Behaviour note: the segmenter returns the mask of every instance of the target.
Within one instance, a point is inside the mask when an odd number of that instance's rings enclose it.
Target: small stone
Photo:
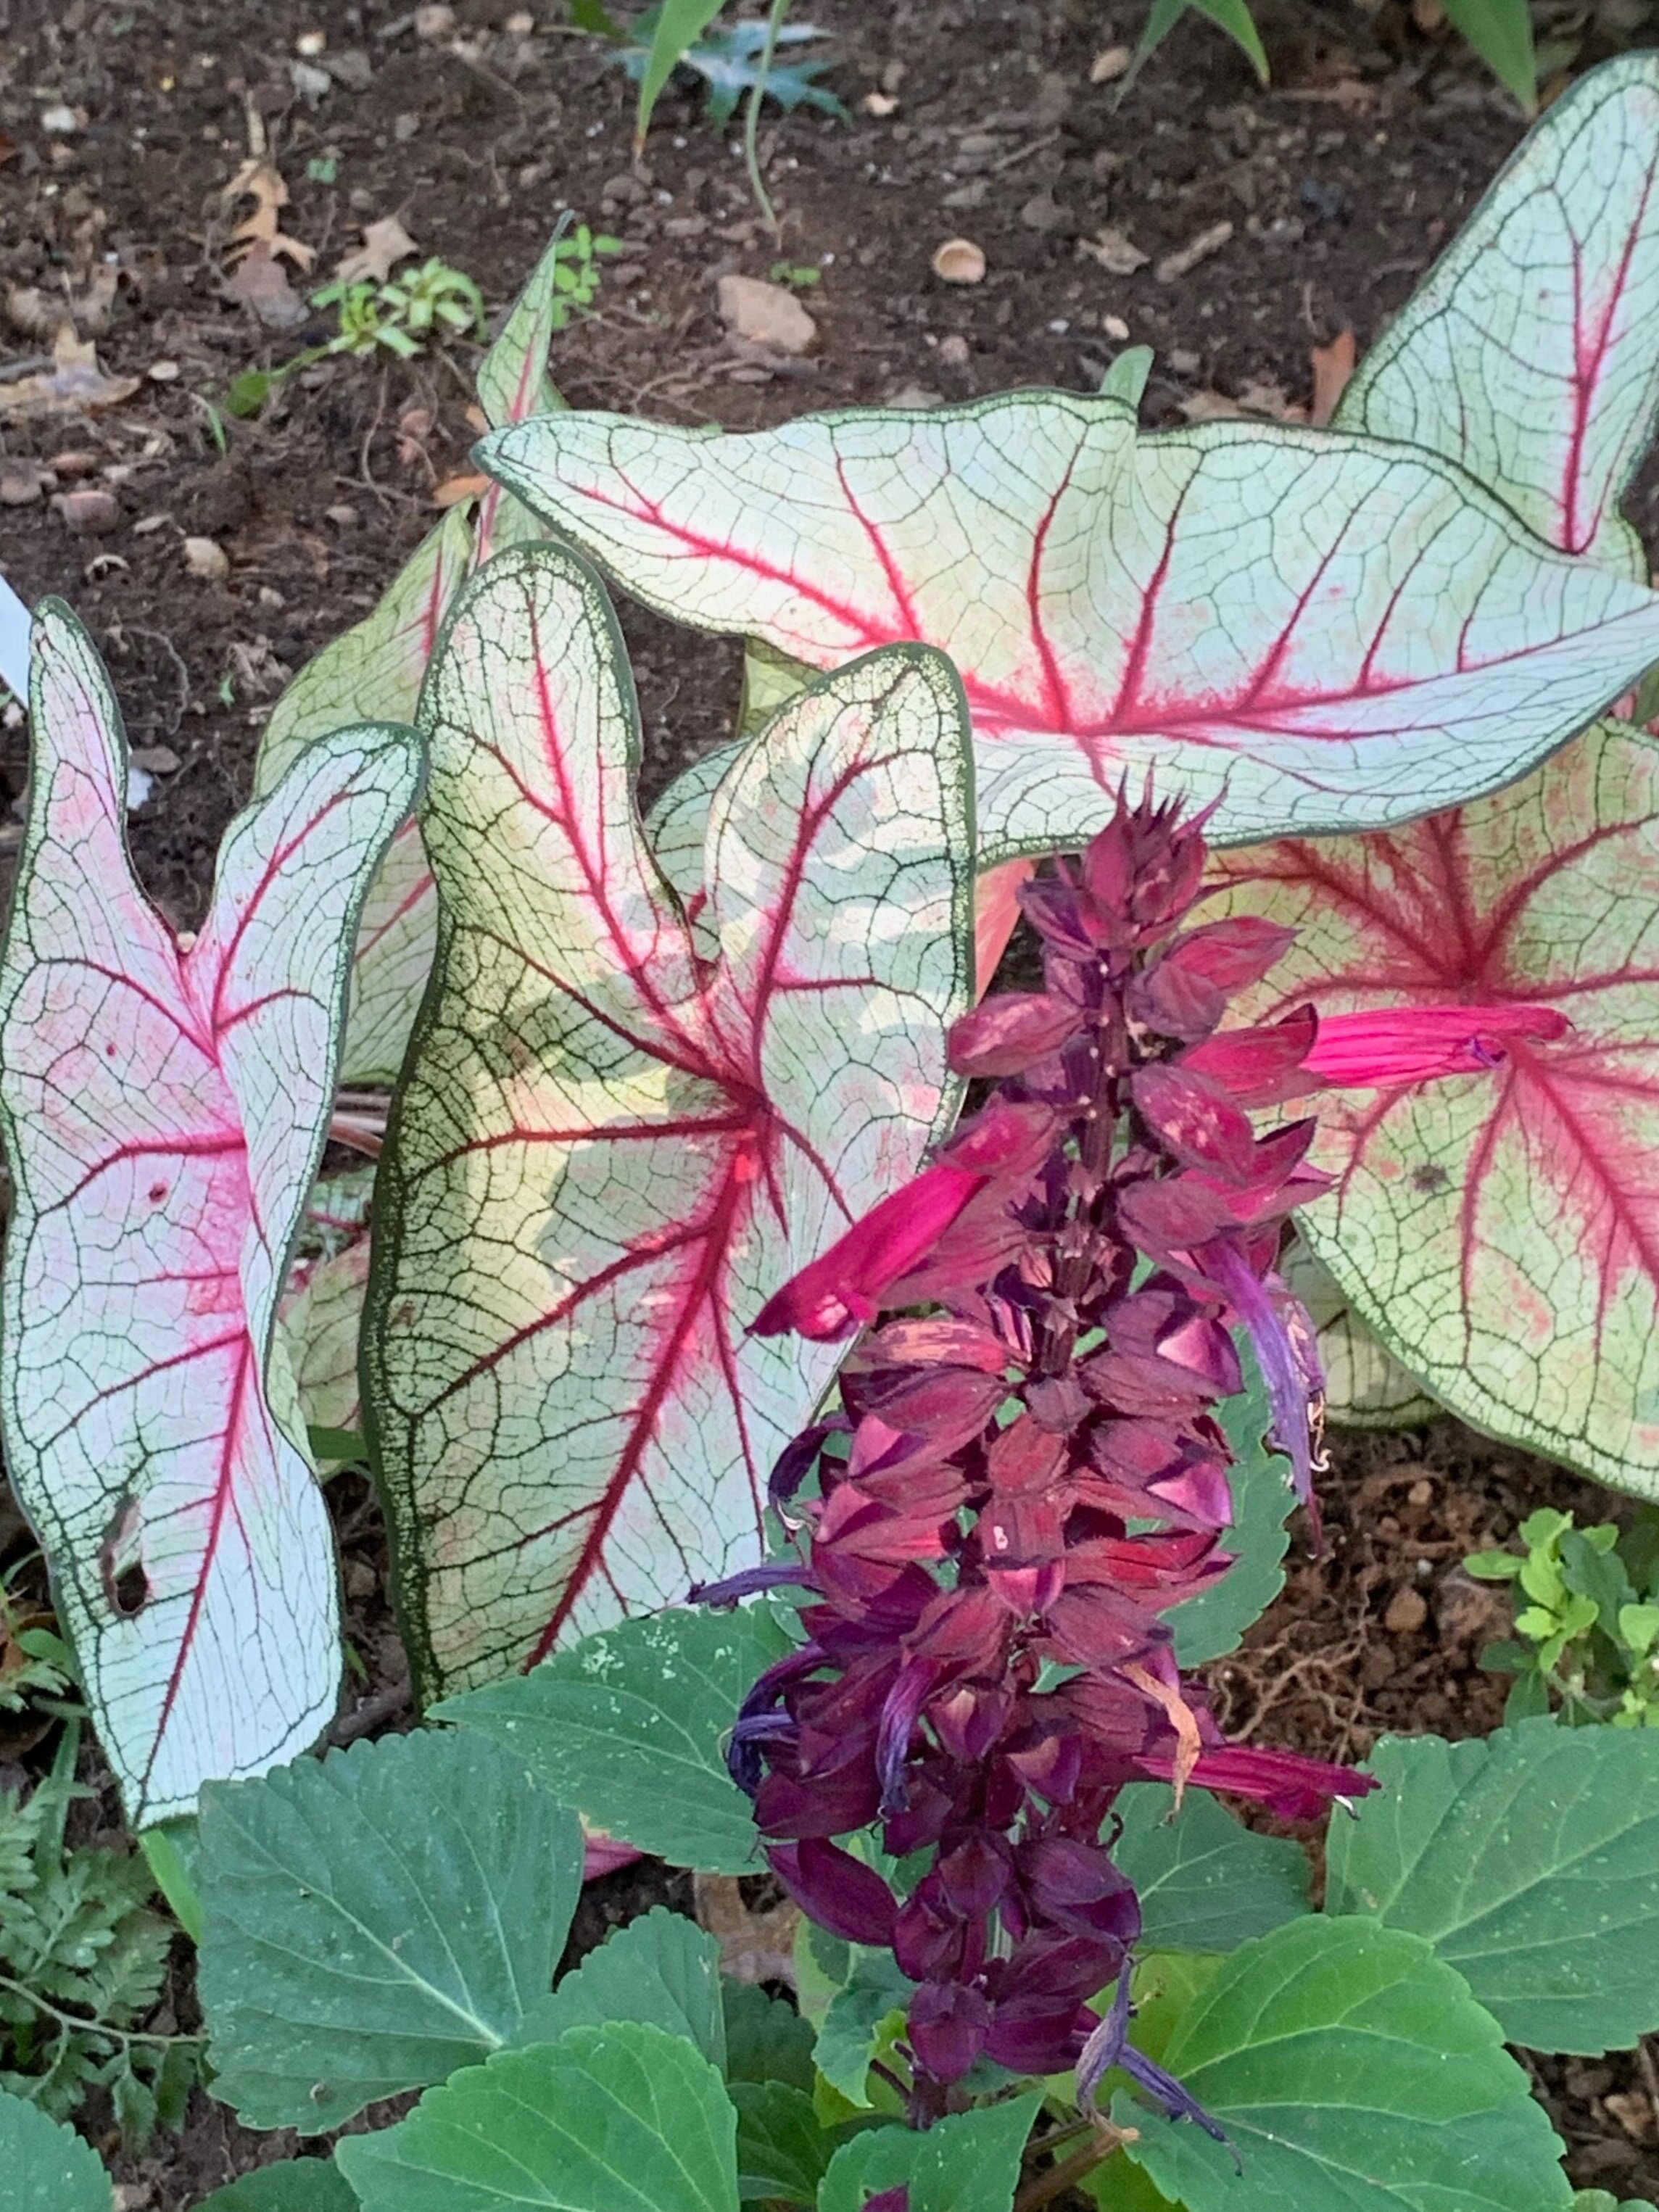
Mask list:
[[[258,592],[258,602],[263,607],[273,610],[281,610],[287,605],[283,593],[270,585],[261,585]]]
[[[325,33],[322,29],[313,28],[301,33],[295,40],[295,52],[306,58],[315,58],[325,52],[327,42]]]
[[[172,520],[170,514],[165,511],[160,511],[143,517],[132,525],[133,536],[149,536],[167,526]]]
[[[1397,1590],[1389,1603],[1384,1615],[1384,1626],[1391,1634],[1413,1634],[1423,1627],[1428,1617],[1427,1603],[1421,1593],[1407,1585]]]
[[[887,397],[884,404],[889,407],[902,411],[922,411],[937,408],[945,404],[944,394],[915,382],[904,384],[893,389]]]
[[[154,746],[134,748],[130,756],[131,761],[151,775],[175,773],[182,764],[180,757],[171,747],[158,744]]]
[[[631,173],[622,172],[606,179],[601,188],[601,199],[619,204],[634,205],[645,202],[649,197],[648,187]]]
[[[295,94],[310,106],[316,106],[331,88],[333,80],[328,70],[307,61],[295,59],[289,64],[289,74]]]
[[[729,274],[720,278],[717,289],[719,313],[729,330],[737,337],[782,355],[800,356],[811,351],[817,338],[817,325],[793,291],[765,281]]]
[[[230,566],[228,556],[216,540],[207,537],[190,536],[183,539],[182,552],[185,565],[190,573],[204,580],[222,581],[228,578]]]
[[[58,104],[44,111],[40,118],[41,129],[47,134],[56,136],[68,136],[75,134],[81,126],[81,120],[74,109],[64,104]]]
[[[325,517],[337,527],[343,530],[355,529],[360,521],[357,510],[349,504],[342,502],[329,506],[325,511]]]
[[[508,34],[517,37],[531,36],[535,28],[535,18],[528,10],[518,10],[507,18],[504,28]]]
[[[1064,226],[1067,219],[1065,210],[1055,199],[1051,190],[1045,188],[1030,198],[1019,210],[1020,221],[1025,227],[1044,234],[1054,232]]]
[[[440,0],[429,0],[429,3],[419,6],[415,10],[413,24],[416,38],[431,43],[447,38],[454,31],[456,21],[455,9]]]
[[[392,126],[392,137],[397,143],[404,143],[413,139],[420,131],[419,117],[413,112],[404,112],[395,116]]]
[[[111,492],[97,488],[83,488],[55,495],[51,503],[68,528],[78,534],[104,534],[118,527],[121,517],[118,502]]]
[[[939,361],[942,365],[956,369],[967,367],[970,359],[970,349],[967,338],[957,333],[951,333],[942,339],[938,349]]]
[[[358,1558],[351,1558],[345,1562],[343,1580],[346,1595],[350,1599],[361,1601],[372,1596],[377,1586],[378,1579],[374,1568],[369,1561]]]
[[[1133,50],[1127,46],[1120,45],[1103,49],[1096,54],[1089,71],[1089,82],[1096,85],[1114,82],[1126,75],[1133,64]]]
[[[43,495],[40,472],[33,465],[8,465],[0,471],[0,507],[19,507],[37,502]]]
[[[1415,1506],[1423,1506],[1431,1502],[1433,1496],[1433,1483],[1426,1476],[1413,1483],[1407,1492],[1407,1502]]]
[[[1101,326],[1103,334],[1119,343],[1126,343],[1130,337],[1129,325],[1121,318],[1113,314],[1106,314],[1102,317]]]
[[[962,238],[953,238],[942,243],[933,256],[932,265],[935,275],[944,282],[958,285],[973,285],[982,282],[987,271],[987,260],[983,251],[975,242]]]
[[[890,117],[897,109],[900,103],[892,94],[872,89],[863,97],[860,105],[864,111],[873,118],[882,119]]]
[[[1650,2143],[1654,2141],[1656,2130],[1652,2102],[1645,2094],[1633,2090],[1610,2093],[1602,2100],[1606,2108],[1623,2131],[1633,2142]]]
[[[160,359],[151,364],[147,372],[148,380],[159,384],[166,384],[178,380],[181,373],[179,362],[170,359]]]
[[[1171,350],[1169,358],[1170,369],[1177,375],[1193,375],[1198,373],[1201,366],[1201,356],[1196,352],[1187,349],[1176,348]]]
[[[52,455],[46,463],[47,468],[57,476],[72,478],[86,476],[94,472],[100,465],[100,457],[95,453],[83,449],[69,449]]]

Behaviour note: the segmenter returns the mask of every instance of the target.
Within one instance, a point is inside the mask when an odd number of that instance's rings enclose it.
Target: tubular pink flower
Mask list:
[[[940,1164],[925,1170],[857,1221],[824,1253],[792,1278],[771,1297],[750,1325],[750,1334],[769,1336],[792,1331],[817,1341],[836,1340],[874,1319],[883,1292],[921,1261],[982,1186],[981,1173]]]
[[[1540,1004],[1410,1006],[1319,1017],[1316,1039],[1304,1063],[1307,1071],[1328,1085],[1346,1087],[1396,1088],[1459,1073],[1484,1072],[1503,1065],[1506,1056],[1505,1038],[1544,1042],[1559,1038],[1571,1027],[1566,1017],[1554,1008]]]

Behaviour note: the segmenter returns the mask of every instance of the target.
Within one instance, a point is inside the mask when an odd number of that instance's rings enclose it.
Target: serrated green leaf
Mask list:
[[[708,899],[720,957],[710,970],[653,862],[633,804],[639,729],[618,628],[595,577],[574,555],[545,545],[498,556],[465,590],[419,709],[434,738],[434,780],[422,826],[447,910],[438,973],[416,1037],[377,1182],[375,1255],[365,1330],[367,1409],[392,1524],[405,1641],[422,1689],[464,1690],[514,1671],[628,1613],[657,1608],[760,1556],[765,1475],[823,1395],[838,1348],[746,1333],[764,1299],[912,1169],[957,1101],[944,1036],[971,991],[972,830],[965,718],[954,672],[925,648],[900,647],[849,665],[799,696],[721,783],[709,821]]]
[[[1214,423],[1137,436],[1133,410],[1115,397],[1028,391],[927,411],[854,410],[804,416],[766,432],[715,434],[583,410],[491,434],[481,460],[633,596],[693,627],[753,637],[822,668],[897,638],[925,640],[960,668],[975,730],[981,864],[1081,842],[1109,817],[1121,777],[1152,771],[1164,792],[1218,804],[1208,833],[1215,842],[1377,828],[1493,788],[1545,757],[1659,657],[1659,598],[1623,577],[1556,553],[1462,471],[1419,448],[1293,426]]]
[[[1334,1819],[1328,1842],[1330,1911],[1370,1913],[1428,1939],[1518,2045],[1590,2055],[1627,2047],[1659,2026],[1659,1737],[1650,1731],[1591,1727],[1567,1729],[1536,1718],[1469,1742],[1384,1738],[1369,1762],[1385,1788],[1361,1802],[1357,1820]]]
[[[216,2191],[197,2208],[197,2212],[358,2212],[359,2201],[356,2192],[331,2160],[299,2158],[268,2165]]]
[[[574,2027],[556,2044],[501,2053],[428,2094],[410,2117],[386,2136],[343,2138],[336,2156],[368,2212],[495,2212],[507,2206],[543,2208],[544,2212],[737,2212],[736,2115],[716,2072],[688,2040],[643,2024],[621,2021],[605,2027]]]
[[[1236,1457],[1230,1475],[1235,1520],[1222,1539],[1223,1548],[1235,1555],[1234,1563],[1217,1582],[1194,1597],[1169,1609],[1164,1617],[1174,1633],[1176,1655],[1182,1668],[1193,1668],[1237,1649],[1245,1632],[1284,1588],[1283,1561],[1289,1545],[1288,1517],[1295,1501],[1288,1460],[1267,1442],[1272,1418],[1265,1385],[1249,1340],[1240,1337],[1239,1350],[1246,1388],[1217,1409]]]
[[[4,2176],[7,2212],[110,2212],[112,2180],[94,2151],[81,2137],[53,2120],[34,2105],[0,2089],[0,2174]]]
[[[727,2053],[725,2070],[728,2082],[777,2081],[810,2093],[814,2081],[813,2027],[794,2007],[751,1984],[726,1978],[721,1982]]]
[[[582,1852],[579,1824],[508,1753],[475,1735],[424,1732],[367,1743],[204,1796],[199,1876],[206,1919],[198,1983],[219,2095],[254,2127],[295,2126],[309,2134],[333,2128],[374,2100],[435,2081],[509,2040],[550,1982],[580,1890]]]
[[[513,2040],[520,2046],[557,2040],[569,2027],[601,2025],[610,2019],[645,2021],[687,2038],[723,2074],[726,2055],[720,1983],[719,1941],[679,1914],[658,1907],[614,1931],[551,1991],[529,2006]]]
[[[817,2187],[843,2135],[822,2126],[810,2094],[779,2081],[732,2082],[729,2092],[738,2115],[737,2149],[740,2198],[811,2207],[815,2203]]]
[[[1170,1818],[1174,1793],[1164,1784],[1139,1784],[1125,1788],[1115,1802],[1124,1829],[1113,1850],[1114,1862],[1135,1885],[1142,1911],[1141,1943],[1149,1950],[1225,1953],[1311,1910],[1308,1856],[1297,1843],[1248,1830],[1204,1790],[1188,1789],[1179,1812]]]
[[[333,1712],[339,1673],[337,1578],[329,1521],[308,1461],[290,1373],[275,1340],[276,1310],[331,1114],[339,1024],[352,944],[368,879],[420,789],[421,745],[410,730],[365,725],[323,738],[226,833],[204,928],[185,943],[140,891],[126,848],[127,744],[108,679],[84,629],[58,602],[36,611],[30,813],[0,971],[0,1102],[12,1185],[0,1331],[0,1414],[9,1474],[52,1564],[59,1612],[132,1827],[191,1812],[204,1778],[258,1771],[313,1741]]]
[[[682,1608],[622,1624],[549,1659],[527,1674],[443,1702],[434,1717],[491,1736],[598,1828],[676,1863],[732,1875],[756,1871],[760,1864],[751,1806],[726,1770],[724,1747],[746,1691],[787,1646],[765,1609],[746,1605],[729,1613]]]
[[[1659,744],[1645,733],[1606,720],[1512,787],[1406,829],[1336,842],[1285,841],[1216,861],[1214,911],[1260,915],[1297,931],[1269,982],[1235,1001],[1235,1018],[1256,1021],[1305,1001],[1323,1015],[1421,1005],[1470,1005],[1520,1001],[1556,1010],[1572,1024],[1559,1039],[1514,1037],[1493,1067],[1424,1083],[1329,1093],[1309,1158],[1334,1178],[1333,1190],[1298,1212],[1299,1233],[1381,1342],[1449,1408],[1477,1427],[1639,1494],[1659,1494],[1659,1203],[1650,1167],[1659,1144],[1659,1029],[1652,979],[1659,955]]]
[[[849,1976],[830,1997],[815,2039],[814,2059],[817,2072],[854,2107],[867,2111],[871,2104],[866,2085],[871,2063],[888,2030],[903,2023],[915,1988],[889,1953],[852,1948]]]
[[[1659,405],[1659,354],[1650,336],[1659,286],[1659,193],[1654,190],[1654,146],[1659,143],[1659,56],[1638,52],[1612,59],[1569,88],[1528,135],[1434,268],[1364,359],[1343,393],[1333,425],[1429,447],[1468,468],[1550,544],[1644,580],[1648,567],[1639,538],[1619,512],[1619,501],[1652,434]]]
[[[1286,2205],[1326,2212],[1567,2212],[1571,2192],[1559,2161],[1560,2148],[1521,2067],[1503,2050],[1501,2030],[1423,1940],[1369,1920],[1307,1916],[1234,1953],[1176,2027],[1163,2062],[1231,2137],[1231,2147],[1213,2141],[1189,2122],[1170,2123],[1123,2093],[1113,2101],[1114,2119],[1139,2131],[1127,2154],[1191,2212],[1283,2212]]]
[[[1021,2155],[1042,2102],[1038,2092],[941,2120],[922,2133],[897,2124],[869,2130],[837,2150],[818,2192],[817,2212],[860,2212],[869,2195],[902,2186],[908,2187],[908,2212],[1010,2212],[1019,2177]]]

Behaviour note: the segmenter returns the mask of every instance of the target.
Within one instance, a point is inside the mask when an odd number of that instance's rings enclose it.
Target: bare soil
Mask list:
[[[769,112],[760,149],[784,228],[781,249],[757,217],[733,130],[709,126],[693,88],[665,94],[642,163],[629,160],[633,89],[599,43],[568,28],[558,0],[459,0],[450,36],[422,40],[404,0],[0,0],[0,294],[33,287],[78,316],[108,376],[139,380],[131,397],[100,410],[19,418],[6,392],[51,340],[0,317],[0,568],[27,599],[63,593],[106,651],[155,791],[131,817],[136,857],[154,897],[180,927],[199,917],[223,825],[246,797],[258,734],[287,676],[374,600],[434,515],[435,489],[466,466],[473,350],[462,344],[412,362],[331,361],[294,376],[257,422],[223,417],[228,381],[328,334],[322,317],[277,335],[224,293],[230,232],[248,209],[222,193],[261,133],[292,194],[280,217],[325,278],[368,223],[398,214],[420,246],[476,277],[497,321],[564,207],[623,240],[593,313],[560,338],[552,370],[570,403],[744,428],[825,405],[955,399],[1021,383],[1090,388],[1125,342],[1158,349],[1146,412],[1158,422],[1230,407],[1281,416],[1311,403],[1314,350],[1351,330],[1364,351],[1521,135],[1521,118],[1425,7],[1272,0],[1261,11],[1275,78],[1263,91],[1230,44],[1190,19],[1126,101],[1088,78],[1095,54],[1139,35],[1139,0],[828,0],[815,8],[852,121]],[[1357,1759],[1385,1729],[1484,1733],[1500,1716],[1503,1688],[1477,1662],[1502,1613],[1457,1564],[1547,1499],[1605,1518],[1607,1495],[1444,1421],[1419,1433],[1340,1439],[1324,1491],[1328,1545],[1319,1559],[1296,1557],[1285,1595],[1212,1678],[1235,1734]],[[1634,2057],[1531,2062],[1580,2184],[1659,2195],[1659,2104],[1650,2069]],[[647,794],[728,732],[738,691],[735,651],[625,610],[645,716]],[[342,1732],[409,1724],[374,1502],[350,1477],[335,1484],[351,1637],[370,1679],[349,1701]],[[248,2132],[198,2093],[184,2138],[116,2165],[128,2212],[184,2212],[222,2182],[296,2145]],[[779,261],[819,273],[799,294],[820,330],[814,354],[787,362],[732,340],[714,309],[720,274],[767,276]],[[647,1864],[590,1887],[574,1941],[579,1950],[652,1902],[689,1903],[685,1879]],[[1580,64],[1652,30],[1644,0],[1608,0],[1543,22],[1578,36]],[[21,717],[0,715],[0,869],[16,848],[26,760]],[[956,235],[984,249],[984,282],[953,288],[932,274],[936,246]],[[1111,225],[1150,260],[1118,277],[1085,250]],[[55,496],[88,488],[111,495],[102,529],[77,532]],[[1184,274],[1160,281],[1157,264],[1224,220],[1231,234]],[[227,557],[222,575],[193,573],[184,541],[210,538]],[[1636,489],[1632,519],[1659,538],[1659,477]],[[88,1833],[115,1825],[108,1792],[76,1814]],[[188,2028],[192,1999],[183,1976],[167,2008]],[[21,1542],[0,1504],[0,1565]]]

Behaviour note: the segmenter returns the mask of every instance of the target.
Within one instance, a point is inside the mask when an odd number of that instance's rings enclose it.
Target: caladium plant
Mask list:
[[[1253,1012],[1310,1001],[1322,1013],[1420,1007],[1473,1033],[1517,1007],[1553,1009],[1555,1022],[1495,1040],[1487,1066],[1425,1085],[1386,1079],[1370,1091],[1328,1093],[1314,1157],[1337,1178],[1334,1191],[1301,1214],[1302,1233],[1356,1312],[1435,1396],[1468,1419],[1626,1488],[1659,1492],[1659,1203],[1652,1164],[1659,1146],[1659,744],[1641,732],[1604,722],[1521,785],[1399,831],[1345,841],[1287,841],[1221,859],[1225,908],[1293,926],[1298,935]]]
[[[256,790],[270,791],[304,748],[348,721],[410,720],[439,632],[461,582],[496,549],[539,535],[539,525],[522,506],[492,484],[478,498],[459,503],[428,534],[368,617],[333,641],[303,667],[278,702],[263,734],[256,769]],[[416,823],[402,826],[374,885],[362,920],[340,1075],[348,1085],[389,1085],[395,1080],[431,965],[436,928],[435,893]],[[545,369],[560,311],[556,279],[562,238],[556,235],[479,369],[477,391],[486,419],[496,428],[563,404]]]
[[[1125,770],[1153,769],[1161,790],[1218,802],[1212,835],[1224,844],[1285,832],[1348,832],[1400,821],[1510,781],[1581,728],[1659,653],[1659,599],[1632,580],[1552,550],[1460,469],[1425,450],[1347,434],[1225,422],[1139,437],[1132,404],[1121,395],[1024,392],[918,414],[862,410],[804,417],[769,431],[721,435],[592,412],[538,417],[483,441],[485,465],[633,596],[694,627],[756,635],[775,650],[818,669],[896,640],[921,639],[947,653],[960,668],[974,718],[982,861],[1079,844],[1103,823]]]
[[[380,725],[344,729],[308,748],[269,796],[234,823],[222,850],[211,907],[199,937],[177,936],[137,889],[125,844],[127,750],[118,711],[90,640],[65,608],[48,601],[35,626],[30,810],[0,975],[0,1120],[14,1190],[5,1256],[0,1400],[9,1474],[49,1554],[88,1698],[134,1826],[190,1811],[204,1778],[257,1772],[305,1747],[331,1717],[339,1674],[335,1560],[289,1369],[276,1340],[276,1305],[328,1123],[349,951],[369,878],[418,794],[422,751],[413,731]]]
[[[1659,306],[1659,53],[1626,55],[1589,74],[1558,100],[1521,146],[1453,243],[1348,383],[1334,418],[1336,427],[1424,446],[1465,466],[1550,544],[1645,581],[1644,548],[1617,504],[1659,421],[1659,347],[1653,332]]]
[[[940,655],[908,646],[865,659],[798,696],[750,750],[714,798],[701,886],[684,907],[658,870],[634,806],[638,723],[618,630],[598,581],[574,555],[535,546],[502,555],[465,588],[419,708],[434,758],[424,829],[443,908],[434,986],[422,1010],[380,1171],[364,1376],[394,1529],[406,1638],[425,1688],[459,1688],[491,1679],[629,1609],[659,1606],[756,1555],[766,1473],[829,1382],[836,1352],[744,1335],[769,1291],[908,1172],[956,1103],[944,1032],[971,994],[973,839],[970,765],[960,685]]]

